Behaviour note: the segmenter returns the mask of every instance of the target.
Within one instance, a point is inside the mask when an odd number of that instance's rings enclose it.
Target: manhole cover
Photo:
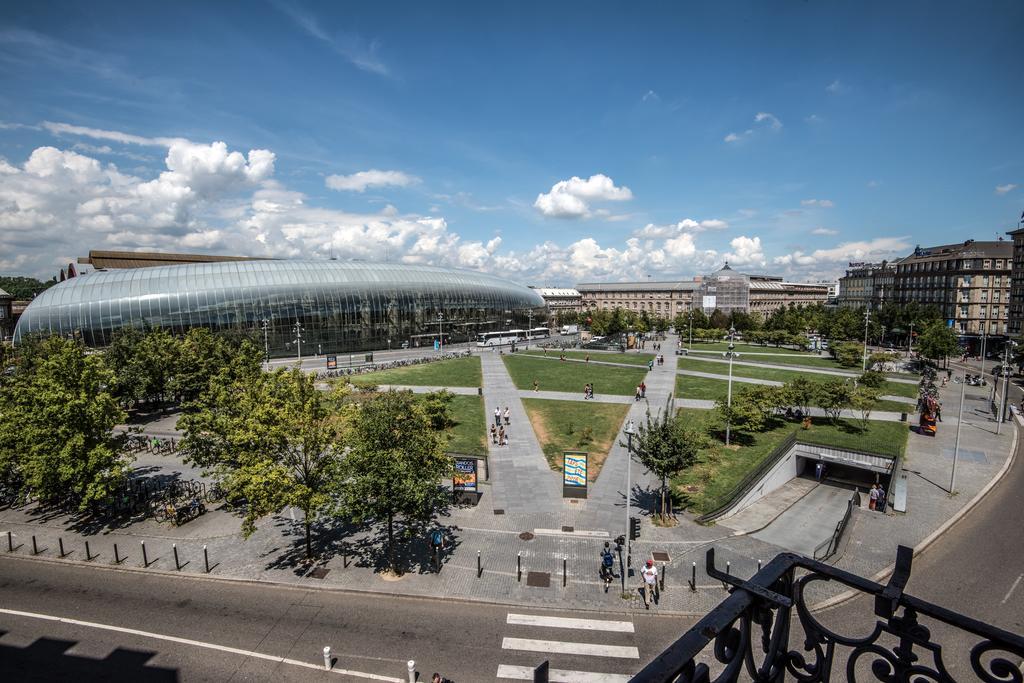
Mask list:
[[[668,563],[670,560],[668,553],[661,551],[652,551],[652,557],[655,561]]]
[[[493,512],[494,515],[504,515],[505,512],[504,509],[494,509]]]
[[[312,578],[323,579],[327,576],[331,569],[324,567],[317,567],[309,574]]]
[[[534,587],[550,587],[550,573],[544,572],[534,572],[532,571],[527,573],[527,585]]]
[[[562,526],[561,528],[562,532],[569,533],[573,533],[574,531],[574,527],[572,526]]]
[[[534,534],[530,532],[522,532],[519,536],[520,539],[526,541],[532,540],[534,538]]]

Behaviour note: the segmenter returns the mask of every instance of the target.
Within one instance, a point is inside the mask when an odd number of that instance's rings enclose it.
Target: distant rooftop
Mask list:
[[[904,264],[912,261],[938,258],[961,257],[992,257],[1001,258],[1012,257],[1013,247],[1013,242],[1008,240],[990,241],[984,241],[968,240],[961,243],[928,247],[917,246],[911,254],[903,259]]]
[[[586,291],[594,292],[609,291],[692,291],[699,287],[699,282],[691,281],[656,281],[612,283],[583,283],[577,284],[576,289],[582,293]]]
[[[89,250],[89,256],[79,258],[78,263],[91,265],[97,269],[127,269],[195,263],[260,260],[268,260],[255,257],[151,252]]]

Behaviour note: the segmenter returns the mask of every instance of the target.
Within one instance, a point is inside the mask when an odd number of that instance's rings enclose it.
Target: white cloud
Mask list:
[[[311,36],[323,42],[333,50],[359,69],[382,76],[390,76],[390,70],[378,55],[379,45],[377,41],[367,42],[357,34],[341,32],[331,33],[324,29],[313,15],[305,12],[295,5],[285,1],[273,1],[274,5],[304,31]]]
[[[724,137],[724,142],[735,144],[745,141],[755,135],[757,129],[767,129],[776,132],[780,131],[783,127],[782,123],[777,117],[770,113],[766,112],[756,112],[754,119],[755,124],[761,124],[745,130],[740,133],[731,132]]]
[[[763,112],[758,112],[755,116],[755,122],[759,123],[766,122],[769,127],[773,130],[780,130],[783,126],[780,120],[771,113]]]
[[[657,103],[661,101],[661,99],[657,93],[653,90],[649,90],[642,96],[642,101],[645,102],[651,101]]]
[[[801,205],[806,206],[815,206],[823,208],[834,208],[834,202],[828,199],[809,199],[801,200]]]
[[[877,260],[890,257],[909,250],[911,246],[907,241],[907,237],[882,237],[867,241],[858,241],[842,243],[832,248],[815,250],[809,254],[799,250],[773,259],[774,264],[784,266],[805,266],[840,263],[850,261]]]
[[[628,186],[617,187],[611,178],[602,174],[596,174],[585,180],[575,176],[569,179],[557,182],[548,193],[539,194],[533,205],[545,216],[561,218],[577,218],[590,216],[590,203],[596,201],[624,201],[632,199],[633,195]]]
[[[823,118],[814,113],[813,113],[804,118],[805,122],[812,124],[817,124],[823,122]]]
[[[839,234],[838,230],[823,227],[819,227],[811,230],[811,234],[813,235],[834,236]]]
[[[649,224],[633,232],[633,236],[648,239],[660,239],[679,236],[684,233],[697,233],[712,230],[722,230],[728,228],[728,222],[717,219],[709,219],[698,221],[688,218],[682,220],[675,224],[663,225]]]
[[[872,179],[867,182],[866,185],[869,188],[876,188],[882,185],[881,181],[876,180]]]
[[[739,236],[730,241],[730,246],[732,250],[723,257],[733,265],[740,266],[754,266],[763,267],[766,262],[765,256],[763,252],[761,241],[759,237],[753,237]]]
[[[420,182],[419,178],[400,171],[384,171],[373,169],[366,171],[362,171],[349,175],[330,175],[325,179],[325,183],[328,188],[341,191],[353,191],[361,193],[372,187],[384,187],[389,186],[406,187]]]
[[[1009,183],[1008,184],[1000,185],[996,186],[995,190],[995,194],[1000,195],[1004,195],[1010,192],[1018,187],[1018,184]]]
[[[148,146],[169,147],[176,142],[183,141],[183,138],[153,137],[145,137],[117,131],[113,131],[80,126],[64,123],[44,121],[41,126],[51,133],[57,136],[65,135],[82,136],[100,140],[105,140],[125,144]]]

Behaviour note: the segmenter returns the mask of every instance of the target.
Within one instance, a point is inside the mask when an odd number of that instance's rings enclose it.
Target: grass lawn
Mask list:
[[[362,374],[344,378],[357,386],[372,385],[403,385],[453,387],[482,387],[482,373],[479,356],[467,357],[438,361]]]
[[[818,357],[816,353],[812,353],[804,351],[795,350],[791,348],[777,348],[771,345],[767,346],[763,346],[758,344],[748,344],[740,342],[735,342],[735,352],[783,354],[797,356],[814,357]],[[692,347],[688,347],[686,343],[686,336],[685,334],[680,336],[683,341],[683,348],[691,348],[693,352],[706,351],[726,351],[728,348],[728,342],[715,342],[711,343],[695,342]]]
[[[836,426],[824,418],[814,418],[810,429],[804,430],[797,424],[779,420],[774,428],[758,434],[734,433],[734,446],[727,449],[716,432],[716,417],[714,411],[689,409],[682,409],[689,424],[712,432],[713,444],[703,451],[697,464],[671,481],[674,489],[683,495],[686,505],[696,514],[703,514],[718,507],[746,475],[766,457],[792,432],[798,432],[798,438],[803,441],[867,451],[889,452],[895,446],[905,447],[909,432],[908,423],[869,421],[866,429],[861,430],[858,420],[841,420]]]
[[[555,349],[549,349],[547,355],[541,350],[533,350],[523,352],[528,355],[545,356],[558,358],[562,354],[568,359],[584,360],[589,355],[591,360],[620,363],[626,363],[641,366],[646,366],[650,360],[654,358],[656,354],[640,353],[627,353],[592,351],[562,351]]]
[[[588,480],[592,482],[596,480],[630,406],[625,404],[603,404],[579,401],[566,401],[535,399],[524,399],[522,402],[550,466],[554,471],[562,471],[563,450],[579,450],[588,452]]]
[[[584,385],[590,383],[594,385],[596,394],[633,395],[637,386],[647,374],[646,367],[631,368],[563,362],[516,353],[503,355],[503,360],[516,387],[520,389],[532,389],[534,380],[539,381],[539,390],[544,391],[557,391],[577,393],[582,397]]]
[[[804,377],[811,381],[820,382],[843,378],[835,375],[817,374],[811,372],[796,370],[785,370],[774,368],[749,366],[733,363],[733,377],[744,377],[784,382],[788,382],[798,377]],[[728,364],[698,360],[691,357],[678,359],[678,368],[683,369],[724,375],[728,375]],[[880,390],[883,395],[903,396],[909,398],[916,398],[918,391],[916,385],[899,382],[887,382]]]
[[[841,370],[856,372],[860,368],[843,368],[837,362],[827,355],[808,354],[795,352],[779,355],[757,355],[772,351],[761,347],[750,347],[742,348],[737,344],[736,352],[740,354],[740,359],[746,362],[783,365],[793,365]],[[701,354],[697,352],[702,350],[695,345],[694,350],[688,358],[700,358],[702,355],[721,358],[721,352],[724,348],[714,353]]]
[[[487,422],[484,412],[484,401],[482,397],[473,396],[455,395],[451,404],[451,412],[455,425],[447,430],[449,441],[446,451],[471,455],[488,455],[486,442],[487,434]]]
[[[679,375],[676,380],[676,398],[714,400],[727,397],[727,380],[723,380],[683,375]],[[874,410],[878,411],[901,412],[913,413],[915,406],[910,403],[905,403],[889,400],[879,400]],[[752,385],[734,381],[733,392]]]

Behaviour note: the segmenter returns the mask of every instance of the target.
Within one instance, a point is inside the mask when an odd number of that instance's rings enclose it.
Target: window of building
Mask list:
[[[986,269],[990,269],[991,267],[991,259],[985,259],[983,262],[983,268]]]
[[[968,259],[964,259],[962,263],[962,268],[965,269],[971,269],[973,266],[972,260]]]
[[[959,312],[959,316],[962,317],[967,317],[968,313],[968,309],[967,306],[960,306]]]
[[[988,287],[989,285],[989,276],[985,274],[982,278],[982,286],[984,287]]]
[[[987,317],[987,307],[985,306],[981,306],[979,310],[980,312],[978,317],[985,318]],[[998,309],[993,309],[996,310]]]

